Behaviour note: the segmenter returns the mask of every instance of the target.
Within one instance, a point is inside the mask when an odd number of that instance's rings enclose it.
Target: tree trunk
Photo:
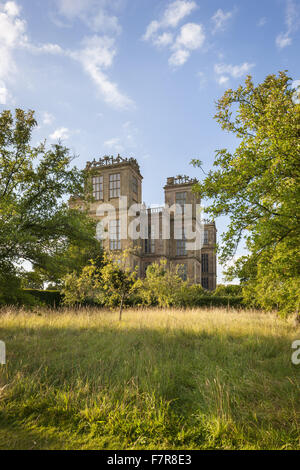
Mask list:
[[[119,321],[123,320],[122,319],[123,301],[124,303],[124,295],[122,295],[120,306],[119,315]]]

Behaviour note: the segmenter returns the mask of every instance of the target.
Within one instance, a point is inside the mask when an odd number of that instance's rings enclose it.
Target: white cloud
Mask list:
[[[116,53],[115,40],[111,37],[94,35],[84,40],[82,48],[76,51],[65,50],[57,44],[48,43],[39,45],[31,43],[26,34],[27,26],[26,22],[20,16],[20,8],[16,2],[10,1],[0,5],[0,55],[1,59],[0,66],[1,100],[6,102],[9,95],[7,91],[7,80],[15,78],[17,71],[17,67],[13,55],[14,50],[19,48],[26,49],[28,52],[36,54],[40,53],[43,54],[63,55],[76,60],[80,63],[85,71],[94,81],[106,102],[116,107],[123,108],[130,106],[133,102],[120,92],[117,85],[110,80],[103,71],[111,66]],[[69,17],[72,17],[80,14],[87,9],[88,6],[94,7],[104,7],[108,2],[105,0],[60,0],[59,5],[61,12]],[[91,20],[99,23],[100,21],[114,21],[111,16],[107,19],[102,10],[98,8],[95,14]]]
[[[122,31],[117,17],[109,11],[114,8],[117,2],[110,0],[57,0],[58,13],[71,21],[78,17],[83,22],[94,32],[109,33],[107,32],[118,34]]]
[[[176,67],[181,66],[187,61],[190,56],[190,52],[186,50],[182,49],[179,49],[172,54],[169,59],[169,65],[174,66]]]
[[[173,40],[173,35],[172,33],[164,32],[164,33],[153,39],[153,42],[156,46],[161,47],[163,47],[172,44]]]
[[[228,76],[221,75],[221,76],[217,78],[218,83],[221,85],[222,85],[228,82],[229,78]]]
[[[214,27],[212,32],[213,34],[217,32],[217,31],[221,31],[225,29],[226,27],[227,22],[232,18],[233,14],[233,12],[225,12],[221,9],[218,9],[214,15],[212,16],[212,20],[214,24]]]
[[[180,33],[178,35],[172,48],[174,51],[169,60],[169,65],[177,67],[181,66],[187,61],[190,56],[192,50],[200,49],[204,43],[205,39],[204,29],[201,25],[193,23],[187,23],[181,27]]]
[[[181,66],[187,61],[191,54],[191,51],[201,48],[205,40],[205,33],[202,25],[190,22],[183,25],[174,40],[174,34],[167,29],[175,29],[185,17],[191,14],[193,10],[197,8],[197,5],[195,1],[185,0],[176,0],[168,5],[163,14],[161,20],[154,20],[149,24],[145,33],[143,39],[147,41],[151,41],[155,46],[159,47],[168,46],[172,52],[168,62],[170,66],[177,67]],[[164,29],[168,31],[159,32]]]
[[[148,26],[146,31],[143,37],[144,40],[153,40],[154,35],[159,29],[174,28],[177,26],[182,19],[191,14],[191,13],[197,6],[194,1],[182,0],[176,0],[169,4],[164,13],[160,21],[155,20],[151,22]]]
[[[169,5],[164,14],[163,20],[162,22],[164,27],[171,27],[175,28],[182,19],[189,15],[195,9],[197,5],[194,1],[176,0]]]
[[[102,37],[96,35],[84,39],[82,49],[74,52],[70,52],[70,57],[80,62],[84,70],[92,79],[106,102],[111,105],[118,108],[127,108],[133,105],[132,100],[120,92],[116,83],[111,82],[103,70],[107,69],[112,65],[114,57],[116,53],[115,41],[113,38],[105,36]]]
[[[289,35],[289,33],[280,33],[276,38],[276,44],[279,49],[285,48],[286,47],[292,44],[292,39]]]
[[[229,78],[229,76],[233,78],[239,78],[247,74],[255,65],[255,64],[246,62],[240,65],[220,64],[215,64],[214,69],[215,72],[217,76],[217,82],[221,85],[222,85],[228,82]]]
[[[50,139],[53,140],[65,140],[69,139],[70,135],[70,132],[68,128],[62,127],[57,129],[50,135]]]
[[[4,5],[4,11],[11,17],[19,16],[20,12],[20,7],[13,1],[7,1]]]
[[[195,50],[201,48],[205,40],[205,36],[204,31],[202,25],[193,23],[188,23],[181,27],[180,33],[176,39],[175,47],[188,49],[189,50]]]
[[[54,117],[51,113],[47,112],[44,112],[42,117],[42,121],[44,125],[51,125],[54,121],[55,118]]]
[[[238,65],[232,66],[234,65],[219,64],[215,64],[215,72],[219,75],[227,74],[234,78],[238,78],[244,75],[252,69],[255,65],[256,64],[251,64],[247,62],[244,63],[240,65]]]
[[[124,151],[124,149],[123,145],[120,144],[120,139],[118,138],[113,138],[104,142],[104,146],[119,153]]]
[[[62,53],[61,49],[58,45],[48,44],[37,46],[31,44],[26,33],[27,29],[26,21],[20,17],[21,10],[17,3],[13,1],[9,1],[3,4],[0,4],[0,55],[1,59],[0,66],[1,96],[1,100],[7,104],[9,96],[7,86],[7,82],[15,79],[17,72],[17,66],[14,57],[14,51],[17,49],[26,49],[32,52],[48,52],[57,54],[58,52]]]
[[[4,82],[0,82],[0,103],[1,105],[5,105],[7,104],[9,95],[8,91]]]
[[[295,4],[293,0],[286,0],[285,23],[287,28],[285,33],[281,33],[277,36],[275,41],[278,48],[282,49],[292,44],[292,34],[296,32],[299,28],[300,24],[300,6]]]
[[[10,1],[0,5],[0,55],[1,59],[0,64],[1,99],[2,104],[7,104],[9,98],[9,94],[6,81],[14,79],[17,69],[13,54],[14,50],[18,47],[22,47],[27,42],[27,38],[25,34],[26,28],[26,22],[17,17],[20,11],[18,5],[14,2]]]
[[[3,4],[5,5],[0,5],[0,43],[3,47],[12,48],[17,46],[21,44],[27,40],[25,34],[26,26],[26,22],[14,16],[7,12],[7,4]],[[13,3],[17,9],[17,5],[13,2],[9,2],[12,4]],[[11,4],[10,8],[12,8]]]
[[[81,15],[86,9],[90,7],[93,2],[90,0],[57,0],[57,3],[58,9],[60,13],[68,18],[74,18],[77,16]]]

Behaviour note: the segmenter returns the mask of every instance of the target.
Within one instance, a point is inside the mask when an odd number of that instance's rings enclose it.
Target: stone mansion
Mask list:
[[[144,277],[146,270],[149,265],[162,259],[166,260],[168,265],[181,265],[182,277],[193,283],[201,284],[205,289],[212,290],[216,288],[216,238],[217,230],[214,222],[203,221],[202,229],[203,233],[201,247],[197,249],[187,249],[187,243],[184,235],[181,237],[175,236],[175,217],[176,209],[170,212],[169,237],[163,237],[161,227],[164,207],[148,208],[142,204],[142,177],[138,162],[132,158],[122,158],[118,154],[117,158],[105,156],[97,161],[87,162],[86,169],[91,176],[91,189],[93,193],[93,201],[89,207],[89,214],[101,223],[104,218],[104,212],[99,216],[99,204],[110,205],[113,209],[114,216],[110,219],[109,210],[105,215],[109,219],[106,230],[107,235],[103,242],[104,249],[110,251],[122,251],[130,247],[134,247],[129,259],[130,267],[137,270],[139,276]],[[194,230],[196,226],[196,205],[200,203],[200,198],[191,190],[196,181],[185,176],[169,177],[164,187],[165,205],[169,207],[175,205],[183,208],[185,204],[190,205]],[[134,240],[128,237],[121,236],[121,219],[119,199],[126,196],[126,209],[128,213],[128,222],[134,219],[127,210],[136,203],[141,205],[143,215],[147,220],[147,236]],[[78,206],[79,200],[74,196],[69,203],[71,207]]]

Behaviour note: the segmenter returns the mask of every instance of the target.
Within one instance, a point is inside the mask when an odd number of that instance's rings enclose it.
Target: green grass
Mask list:
[[[300,367],[291,363],[291,344],[300,334],[289,321],[280,319],[273,315],[252,311],[200,310],[126,310],[122,323],[118,323],[118,313],[88,309],[80,311],[44,311],[29,313],[4,308],[0,313],[0,339],[7,343],[7,365],[0,367],[0,449],[299,449]]]

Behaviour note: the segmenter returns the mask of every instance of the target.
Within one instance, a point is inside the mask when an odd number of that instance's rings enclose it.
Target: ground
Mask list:
[[[0,449],[299,449],[300,423],[300,367],[291,363],[291,343],[300,337],[300,333],[289,320],[280,319],[276,315],[252,311],[229,311],[217,309],[173,310],[125,310],[122,323],[118,321],[118,312],[91,309],[55,311],[38,310],[30,313],[6,308],[0,311],[0,340],[5,341],[7,350],[7,364],[0,367]]]

